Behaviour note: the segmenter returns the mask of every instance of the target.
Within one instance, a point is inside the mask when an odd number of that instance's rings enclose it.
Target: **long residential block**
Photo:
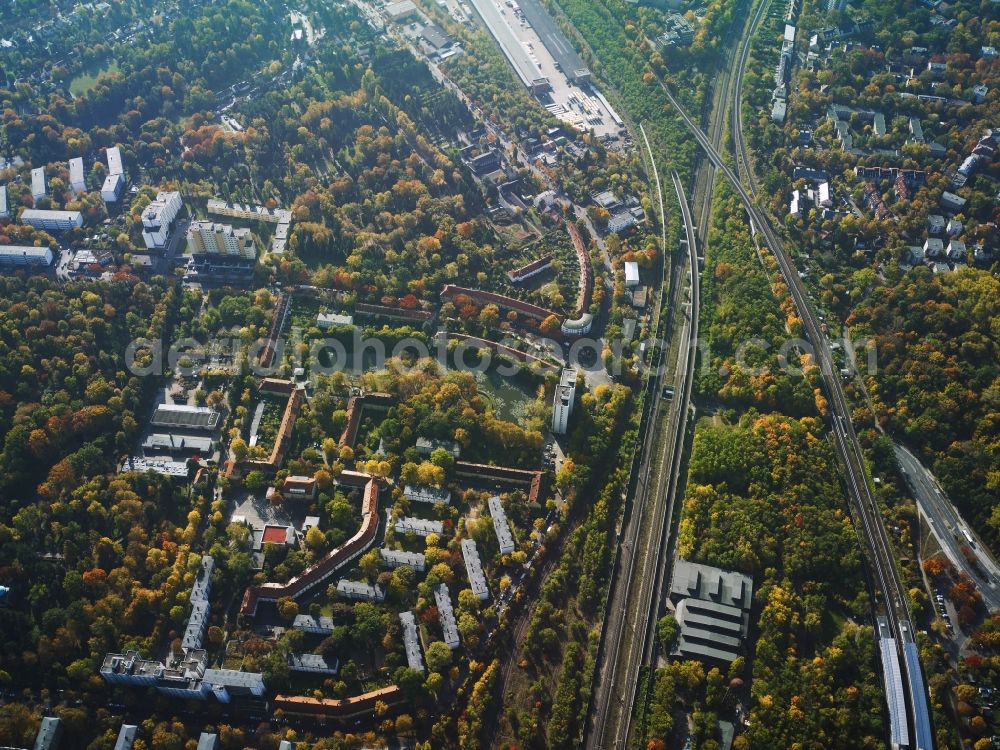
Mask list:
[[[464,539],[461,544],[463,557],[472,592],[482,601],[488,600],[490,595],[477,547],[474,539]]]
[[[499,496],[493,496],[488,499],[488,504],[499,546],[501,554],[509,554],[514,551],[515,547],[514,541],[509,527],[503,507]]]

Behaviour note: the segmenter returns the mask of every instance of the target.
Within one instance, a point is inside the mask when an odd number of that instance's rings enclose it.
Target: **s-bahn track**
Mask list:
[[[746,34],[743,39],[738,62],[734,76],[735,80],[731,90],[733,95],[731,111],[732,115],[731,123],[736,156],[737,176],[741,173],[746,176],[751,195],[756,198],[757,194],[757,183],[750,164],[747,160],[749,156],[744,140],[742,126],[742,95],[743,79],[754,36],[765,11],[770,4],[770,0],[761,0]]]
[[[676,170],[672,170],[671,176],[681,210],[688,250],[690,305],[684,320],[674,386],[675,390],[668,417],[666,448],[669,452],[669,460],[661,469],[669,472],[663,499],[666,504],[666,510],[659,522],[655,567],[645,629],[638,640],[641,644],[640,659],[636,669],[652,664],[655,652],[655,626],[660,612],[664,587],[669,569],[671,525],[681,485],[681,472],[698,350],[700,298],[699,271],[696,231],[681,179]],[[622,748],[627,745],[635,712],[638,679],[630,679],[629,684],[629,699],[624,702],[619,736]]]
[[[733,90],[738,91],[742,84],[742,78],[749,52],[749,45],[770,0],[760,0],[756,10],[739,35],[728,40],[728,46],[732,46],[737,40],[743,40],[739,51],[731,56],[729,67],[721,70],[713,85],[723,93],[717,106],[719,110],[710,125],[710,140],[717,150],[721,148],[727,109],[733,97]],[[716,171],[714,163],[709,159],[702,169],[703,175],[699,175],[695,185],[692,203],[699,216],[699,220],[696,226],[702,254],[706,251],[709,222]],[[737,107],[731,107],[727,113],[731,116],[737,116]],[[704,194],[699,193],[699,186],[704,188]],[[704,185],[700,184],[704,176]]]
[[[656,385],[651,395],[654,401],[643,447],[642,467],[631,513],[635,516],[626,527],[618,584],[625,587],[621,595],[610,597],[604,635],[606,654],[595,692],[593,722],[586,734],[584,747],[594,750],[609,750],[627,746],[638,685],[639,668],[650,661],[654,643],[653,634],[659,610],[664,579],[668,568],[666,552],[684,442],[697,349],[698,261],[690,212],[682,191],[678,192],[686,228],[692,283],[692,313],[684,322],[684,332],[674,378],[674,398],[669,403],[663,447],[654,444],[660,409],[663,403],[663,378],[651,376]],[[644,551],[638,549],[642,511],[651,499],[652,505],[649,521],[652,525]],[[636,576],[636,563],[641,551],[642,574],[636,582],[637,590],[633,593],[631,585]],[[652,478],[654,459],[662,455],[663,460],[658,478]],[[626,626],[631,604],[635,619],[630,630]],[[676,189],[680,183],[675,171],[672,175]],[[666,486],[662,491],[664,471],[667,477]],[[654,176],[659,189],[659,179],[654,166]]]
[[[653,440],[662,402],[662,387],[651,377],[646,380],[647,396],[652,399],[641,449],[632,505],[622,526],[606,609],[599,663],[595,671],[594,695],[590,711],[592,722],[585,727],[585,747],[591,750],[621,747],[619,732],[609,744],[607,736],[614,706],[622,711],[624,690],[615,691],[618,680],[624,675],[626,679],[634,662],[634,647],[638,622],[633,623],[631,631],[627,628],[632,585],[643,527],[641,521],[648,500],[653,466],[662,454],[654,450]],[[640,567],[644,566],[653,539],[662,539],[665,514],[660,506],[661,498],[656,496],[651,516],[656,524],[641,553]],[[665,244],[666,221],[661,186],[655,159],[641,123],[639,129],[647,149],[660,207],[663,238]],[[649,601],[654,595],[651,577],[643,574],[638,581],[638,600]],[[628,663],[627,669],[619,670],[623,643],[629,642],[624,657]],[[668,295],[673,285],[672,273],[669,287],[665,282],[661,294]],[[614,727],[621,727],[619,720]],[[634,696],[634,684],[631,689]]]
[[[875,499],[868,482],[863,454],[851,420],[850,407],[831,357],[828,341],[818,322],[801,279],[763,210],[754,201],[757,190],[740,120],[742,72],[738,72],[738,84],[734,89],[737,114],[733,122],[738,164],[742,162],[753,196],[664,84],[660,83],[668,98],[700,145],[736,190],[750,218],[752,226],[761,234],[777,261],[818,366],[832,416],[831,424],[838,454],[844,467],[844,480],[853,502],[864,540],[867,544],[874,575],[873,584],[877,607],[884,610],[900,656],[904,654],[905,644],[913,642],[913,632],[908,609],[907,594]],[[917,727],[920,717],[928,716],[926,696],[922,674],[914,674],[908,665],[905,671],[908,687],[910,721]],[[928,738],[921,743],[919,738],[916,746],[922,750],[932,750],[932,739]],[[744,64],[749,53],[748,39],[740,59]]]

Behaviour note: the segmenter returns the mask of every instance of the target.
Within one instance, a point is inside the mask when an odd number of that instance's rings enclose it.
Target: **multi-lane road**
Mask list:
[[[894,449],[897,460],[917,503],[919,512],[925,519],[947,558],[960,570],[965,570],[976,584],[983,597],[983,602],[989,610],[1000,608],[1000,567],[971,529],[945,494],[934,476],[910,450],[896,443]]]

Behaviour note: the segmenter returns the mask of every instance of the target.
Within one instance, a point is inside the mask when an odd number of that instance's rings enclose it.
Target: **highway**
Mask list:
[[[803,333],[812,345],[814,359],[819,368],[831,416],[831,424],[837,451],[844,469],[843,478],[854,505],[856,522],[870,554],[873,593],[888,622],[899,652],[903,654],[907,644],[913,642],[913,630],[908,609],[907,591],[903,584],[878,506],[868,482],[863,454],[850,416],[851,411],[836,368],[833,363],[828,341],[818,322],[801,279],[764,212],[755,202],[756,189],[742,131],[740,112],[733,118],[734,138],[737,147],[738,163],[742,162],[753,196],[723,159],[705,134],[680,105],[661,81],[664,92],[700,145],[730,182],[742,201],[753,226],[775,256],[803,326]],[[907,659],[906,680],[908,687],[910,717],[916,727],[917,749],[925,750],[933,747],[933,738],[929,730],[929,714],[922,673],[912,668],[913,661]],[[741,99],[741,86],[735,86],[734,97]],[[741,57],[745,62],[748,46]]]
[[[947,557],[957,569],[966,571],[981,593],[986,607],[991,610],[1000,609],[1000,567],[960,515],[957,509],[945,494],[934,476],[911,451],[899,444],[894,444],[895,455],[916,501],[920,515],[926,519],[931,530]],[[963,547],[967,549],[975,564],[966,557]]]

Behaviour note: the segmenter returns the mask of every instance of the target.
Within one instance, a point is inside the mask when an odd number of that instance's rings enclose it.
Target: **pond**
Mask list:
[[[497,417],[509,421],[519,424],[523,423],[526,405],[534,400],[536,391],[530,376],[516,377],[500,375],[495,368],[490,368],[487,372],[475,374],[479,392],[490,402]]]

